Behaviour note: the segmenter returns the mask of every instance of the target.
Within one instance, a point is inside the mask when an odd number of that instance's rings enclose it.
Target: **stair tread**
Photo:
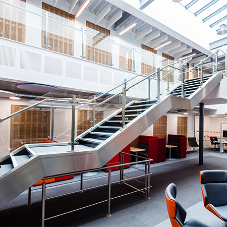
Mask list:
[[[112,128],[116,129],[120,129],[122,127],[112,126],[99,126],[99,128],[112,129]]]
[[[100,140],[92,138],[81,138],[80,140],[91,142],[100,143],[101,143],[105,140]]]
[[[89,133],[94,134],[107,135],[113,135],[115,133],[103,132],[91,132]]]

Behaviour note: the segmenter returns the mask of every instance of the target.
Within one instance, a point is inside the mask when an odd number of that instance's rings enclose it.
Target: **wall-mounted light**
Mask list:
[[[91,2],[90,0],[85,0],[81,6],[80,7],[75,14],[76,17],[79,17],[80,15],[86,8]]]
[[[17,97],[8,97],[11,99],[15,100],[19,100],[21,98]]]
[[[179,59],[181,60],[192,57],[196,55],[196,53],[192,53],[194,54],[191,54],[181,58]]]
[[[156,50],[157,50],[165,46],[170,44],[172,41],[169,41],[153,49]]]
[[[125,33],[135,26],[136,26],[136,23],[134,23],[130,25],[120,32],[119,35],[121,35]]]

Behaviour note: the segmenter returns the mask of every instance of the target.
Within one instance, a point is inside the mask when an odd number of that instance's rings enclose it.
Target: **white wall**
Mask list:
[[[227,123],[227,118],[225,118],[222,116],[214,115],[214,117],[209,116],[205,116],[204,119],[204,147],[208,148],[211,147],[210,138],[212,136],[216,136],[219,140],[220,136],[220,133],[223,133],[221,132],[220,131],[220,124],[223,123]],[[198,142],[199,140],[199,116],[196,116],[195,119],[195,134]],[[223,130],[227,130],[227,124],[223,124],[222,129]]]

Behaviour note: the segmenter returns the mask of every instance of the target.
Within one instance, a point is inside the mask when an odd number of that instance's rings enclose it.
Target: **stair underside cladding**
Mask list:
[[[99,168],[103,166],[120,151],[141,134],[163,115],[171,109],[192,109],[214,89],[220,82],[223,74],[219,73],[210,77],[203,78],[205,82],[201,87],[197,80],[195,80],[194,86],[188,86],[192,80],[188,80],[184,83],[194,92],[187,98],[181,98],[178,92],[181,87],[178,87],[168,95],[158,102],[156,100],[146,101],[148,100],[132,102],[126,106],[126,114],[125,127],[122,129],[122,114],[120,109],[104,120],[75,139],[79,144],[75,145],[74,151],[71,151],[71,147],[68,143],[48,144],[35,144],[25,145],[17,149],[4,157],[0,161],[0,208],[41,179],[46,176],[73,172],[83,170],[87,170],[95,168]]]

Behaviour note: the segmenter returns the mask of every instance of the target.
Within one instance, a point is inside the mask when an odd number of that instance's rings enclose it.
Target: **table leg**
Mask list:
[[[136,165],[134,166],[138,168],[143,166],[143,164],[134,164]],[[137,162],[138,161],[138,157],[137,156],[138,156],[138,152],[136,152],[136,156],[135,160]]]
[[[137,156],[138,156],[138,152],[136,152],[136,156],[135,160],[137,162],[138,161],[138,157]]]
[[[171,148],[169,148],[169,158],[171,161]]]

